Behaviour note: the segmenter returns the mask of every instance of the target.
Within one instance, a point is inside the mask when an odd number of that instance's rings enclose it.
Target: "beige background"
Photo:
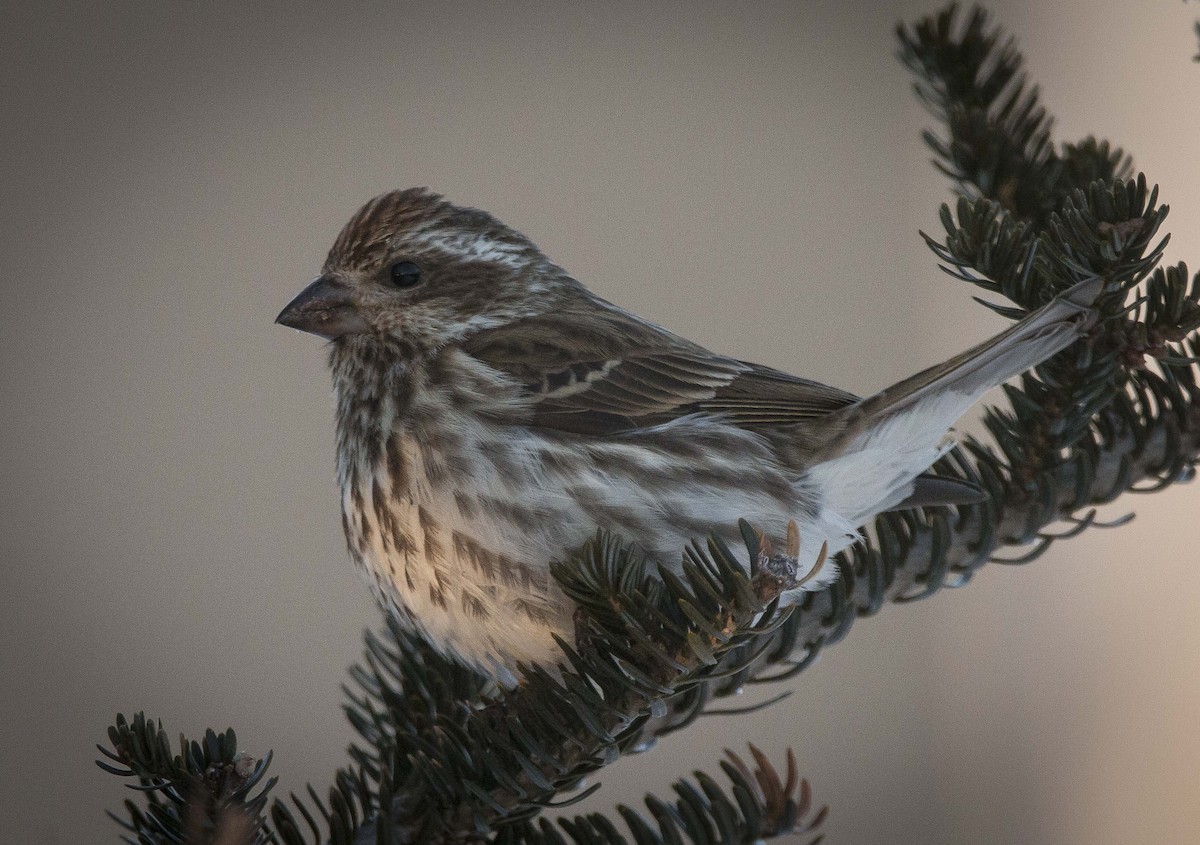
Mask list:
[[[150,3],[7,3],[0,29],[2,212],[0,598],[0,819],[6,838],[37,843],[116,842],[116,829],[100,814],[128,793],[90,762],[113,713],[144,708],[176,731],[234,724],[248,749],[275,749],[282,794],[312,780],[323,790],[349,739],[336,690],[376,612],[342,551],[332,471],[331,403],[320,343],[270,324],[276,312],[314,273],[338,228],[360,202],[383,189],[424,183],[511,221],[600,293],[712,347],[866,393],[961,349],[1002,325],[938,270],[917,237],[947,194],[917,136],[927,123],[893,54],[893,23],[933,9],[932,2],[718,4],[484,4]],[[1138,521],[1114,533],[1091,532],[1025,569],[986,569],[971,587],[865,621],[796,683],[793,698],[754,717],[714,718],[613,769],[592,808],[632,799],[695,767],[712,770],[723,746],[794,744],[819,801],[831,804],[830,843],[1200,842],[1200,519],[1200,488],[1184,488],[1117,504],[1110,515],[1138,507]],[[1200,174],[1195,163],[1200,79],[1189,6],[1173,1],[1011,2],[994,4],[1025,49],[1065,141],[1094,131],[1126,145],[1172,204],[1170,260],[1200,259]]]

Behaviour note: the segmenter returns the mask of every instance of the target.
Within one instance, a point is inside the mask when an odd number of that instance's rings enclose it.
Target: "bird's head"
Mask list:
[[[395,340],[418,352],[435,350],[488,328],[493,328],[551,309],[558,294],[577,284],[546,258],[530,240],[484,211],[456,206],[422,187],[385,193],[366,203],[342,229],[327,257],[320,276],[282,310],[275,322],[332,340],[373,336]]]

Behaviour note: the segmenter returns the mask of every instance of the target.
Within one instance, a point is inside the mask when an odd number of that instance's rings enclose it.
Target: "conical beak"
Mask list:
[[[326,275],[322,275],[312,282],[284,308],[276,318],[275,323],[329,339],[333,339],[349,334],[367,332],[368,328],[352,298],[350,288]]]

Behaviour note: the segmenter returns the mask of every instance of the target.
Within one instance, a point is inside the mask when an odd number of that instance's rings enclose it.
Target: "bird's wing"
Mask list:
[[[767,368],[715,354],[624,312],[603,310],[582,315],[561,312],[541,315],[478,333],[464,344],[463,351],[521,382],[534,402],[533,425],[564,431],[600,435],[632,430],[695,414],[719,415],[730,423],[749,429],[786,425],[820,417],[858,401],[853,394]]]

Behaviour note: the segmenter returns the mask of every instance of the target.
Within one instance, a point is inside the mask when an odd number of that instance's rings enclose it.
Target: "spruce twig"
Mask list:
[[[749,560],[742,561],[718,539],[690,549],[681,577],[651,563],[612,536],[601,532],[570,565],[555,565],[554,576],[579,603],[579,647],[563,643],[569,664],[554,673],[543,667],[525,667],[522,684],[514,689],[497,688],[488,678],[441,655],[427,643],[391,621],[388,640],[369,637],[366,665],[354,672],[359,691],[349,693],[348,715],[368,746],[351,749],[358,767],[342,770],[326,804],[316,802],[334,842],[480,843],[496,832],[508,843],[554,841],[545,828],[527,822],[583,777],[633,749],[642,722],[665,709],[668,698],[726,673],[725,656],[771,634],[788,616],[778,605],[780,595],[794,587],[813,568],[794,559],[800,545],[793,525],[787,556],[760,547],[757,532],[742,524]],[[758,770],[753,774],[734,756],[726,773],[733,785],[733,797],[711,780],[698,775],[701,789],[677,784],[681,804],[672,813],[660,802],[648,804],[659,825],[657,833],[628,809],[622,813],[637,843],[746,841],[814,828],[804,817],[811,803],[790,756],[786,789],[764,756],[754,750]],[[223,760],[236,758],[231,731],[190,754],[169,758],[163,732],[139,715],[132,730],[114,729],[111,759],[131,762],[124,775],[136,775],[152,793],[179,798],[180,784]],[[309,842],[303,826],[319,835],[312,814],[293,796],[296,812],[278,800],[271,807],[272,828],[258,841]],[[142,836],[161,833],[169,842],[187,826],[188,802],[161,805],[151,824],[135,816],[130,829]],[[587,841],[605,825],[591,817],[564,823],[570,841]],[[261,808],[259,796],[249,810]]]

